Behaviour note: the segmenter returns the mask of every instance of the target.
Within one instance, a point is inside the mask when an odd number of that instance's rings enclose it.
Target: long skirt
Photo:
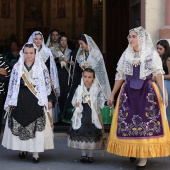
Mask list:
[[[170,80],[165,80],[165,82],[164,80],[165,84],[168,94],[168,107],[167,105],[166,110],[167,118],[170,126]]]
[[[40,132],[38,131],[35,132],[35,137],[31,139],[31,138],[28,140],[20,140],[18,136],[13,135],[10,128],[8,126],[8,119],[7,119],[5,127],[4,134],[2,142],[2,144],[5,148],[9,149],[22,151],[35,152],[44,152],[44,150],[49,149],[54,149],[53,134],[50,124],[49,120],[46,114],[45,115],[46,119],[46,123],[45,128],[44,130]]]
[[[142,89],[134,89],[130,88],[129,82],[125,82],[122,86],[117,102],[114,112],[113,117],[110,133],[107,143],[107,152],[122,156],[142,158],[159,157],[170,156],[170,135],[169,128],[164,109],[165,109],[163,103],[161,95],[157,86],[155,83],[149,80],[144,82]]]
[[[69,132],[68,141],[68,147],[80,149],[102,149],[103,147],[103,142],[102,133],[101,129],[96,128],[94,124],[92,122],[91,113],[91,109],[87,103],[86,103],[84,104],[83,105],[83,109],[81,122],[81,126],[79,129],[75,130],[71,127]]]

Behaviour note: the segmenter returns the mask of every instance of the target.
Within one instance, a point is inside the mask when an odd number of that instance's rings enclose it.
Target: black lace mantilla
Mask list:
[[[71,127],[69,131],[70,140],[74,141],[83,142],[87,142],[85,143],[90,142],[90,143],[94,142],[96,143],[100,141],[102,137],[102,133],[100,129],[96,129],[95,131],[90,131],[86,130],[88,131],[85,130],[82,135],[80,131],[79,133],[79,130],[73,130]]]
[[[20,124],[11,116],[8,117],[8,126],[10,129],[13,135],[18,136],[20,140],[27,140],[35,138],[35,132],[38,131],[40,132],[44,130],[45,129],[46,119],[45,114],[44,114],[41,116],[35,121],[29,124],[28,126],[24,127]]]
[[[70,136],[70,140],[73,141],[84,142],[89,143],[87,142],[94,143],[92,142],[96,143],[100,141],[102,137],[103,136],[93,137],[79,136]]]

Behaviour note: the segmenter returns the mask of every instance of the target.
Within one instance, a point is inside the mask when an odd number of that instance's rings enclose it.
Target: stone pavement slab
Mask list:
[[[18,157],[18,153],[20,152],[16,151],[8,150],[1,145],[0,146],[0,170],[96,170],[134,170],[136,163],[130,163],[128,158],[124,157],[117,156],[112,154],[106,153],[105,157],[102,157],[102,151],[94,151],[94,163],[89,164],[85,163],[84,164],[79,161],[81,155],[81,151],[76,149],[72,149],[67,147],[67,141],[66,134],[55,134],[55,149],[53,150],[48,150],[43,153],[40,154],[40,163],[36,164],[32,164],[32,156],[30,152],[25,159],[19,159]],[[148,159],[148,163],[145,170],[170,170],[170,157],[165,157],[167,158],[160,158]]]

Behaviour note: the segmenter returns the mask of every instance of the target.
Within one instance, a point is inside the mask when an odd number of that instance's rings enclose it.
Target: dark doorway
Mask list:
[[[106,63],[107,71],[108,73],[111,86],[112,88],[113,86],[114,80],[116,71],[117,63],[122,53],[125,49],[126,48],[128,43],[127,38],[129,27],[129,1],[127,0],[108,0],[110,1],[106,1],[106,45]]]

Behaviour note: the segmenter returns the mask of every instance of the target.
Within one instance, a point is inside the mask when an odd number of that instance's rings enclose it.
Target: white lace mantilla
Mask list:
[[[98,82],[95,80],[91,87],[89,92],[87,91],[85,86],[83,82],[83,80],[81,80],[81,85],[79,85],[73,97],[72,102],[73,107],[77,101],[79,103],[79,107],[76,107],[71,120],[72,120],[72,125],[73,129],[78,129],[81,127],[81,123],[82,113],[83,109],[82,102],[87,103],[89,103],[89,99],[90,101],[90,106],[92,110],[92,122],[98,129],[102,129],[102,126],[97,115],[101,113],[100,109],[101,109],[104,107],[105,99],[103,94],[99,86],[98,87]],[[87,94],[88,96],[85,95]]]
[[[40,106],[44,106],[45,105],[47,109],[48,107],[48,100],[47,96],[50,95],[51,91],[50,79],[49,75],[48,70],[41,58],[36,46],[32,43],[26,43],[29,44],[33,44],[36,51],[35,60],[31,70],[31,74],[30,78],[34,79],[29,83],[33,83],[34,85],[35,90],[37,93],[38,103]],[[18,97],[20,86],[20,81],[23,73],[24,63],[24,54],[23,52],[24,46],[20,52],[20,56],[19,60],[14,66],[11,74],[9,83],[7,96],[4,107],[5,111],[9,106],[17,106]]]
[[[39,52],[40,52],[40,54],[44,62],[46,62],[50,56],[50,76],[52,80],[54,87],[55,90],[56,88],[57,94],[59,97],[60,95],[60,90],[58,77],[58,73],[54,59],[50,49],[49,48],[45,46],[43,35],[40,31],[36,31],[34,32],[33,32],[31,36],[30,36],[28,41],[30,42],[34,42],[33,41],[35,37],[35,35],[40,34],[42,37],[42,47]]]
[[[70,48],[69,50],[67,46],[63,54],[63,52],[62,52],[58,46],[57,47],[52,49],[52,53],[55,59],[56,58],[62,57],[66,60],[65,61],[61,61],[60,63],[62,68],[64,66],[65,68],[70,59],[70,55],[71,51]]]
[[[158,73],[164,74],[164,72],[162,67],[162,63],[161,59],[158,54],[156,50],[155,50],[150,36],[143,27],[139,27],[131,30],[128,32],[134,31],[138,34],[139,42],[139,48],[140,66],[140,79],[141,79],[145,80],[147,76],[151,74],[155,75],[160,74]],[[125,74],[126,75],[133,75],[133,65],[135,58],[134,59],[135,53],[133,49],[129,44],[127,48],[122,55],[118,62],[117,66],[116,80],[125,80],[126,78]]]
[[[47,41],[45,45],[49,48],[51,48],[49,49],[56,48],[52,45],[51,40],[51,33],[48,37]],[[55,46],[59,46],[59,42],[58,44]]]
[[[86,38],[89,50],[89,55],[86,61],[85,58],[85,51],[81,48],[80,47],[77,53],[76,58],[76,59],[82,69],[84,69],[88,67],[94,69],[96,77],[97,80],[99,84],[106,99],[108,99],[110,97],[111,91],[110,84],[108,78],[107,72],[105,66],[105,65],[102,54],[96,44],[91,37],[85,34],[84,33],[85,38]]]

